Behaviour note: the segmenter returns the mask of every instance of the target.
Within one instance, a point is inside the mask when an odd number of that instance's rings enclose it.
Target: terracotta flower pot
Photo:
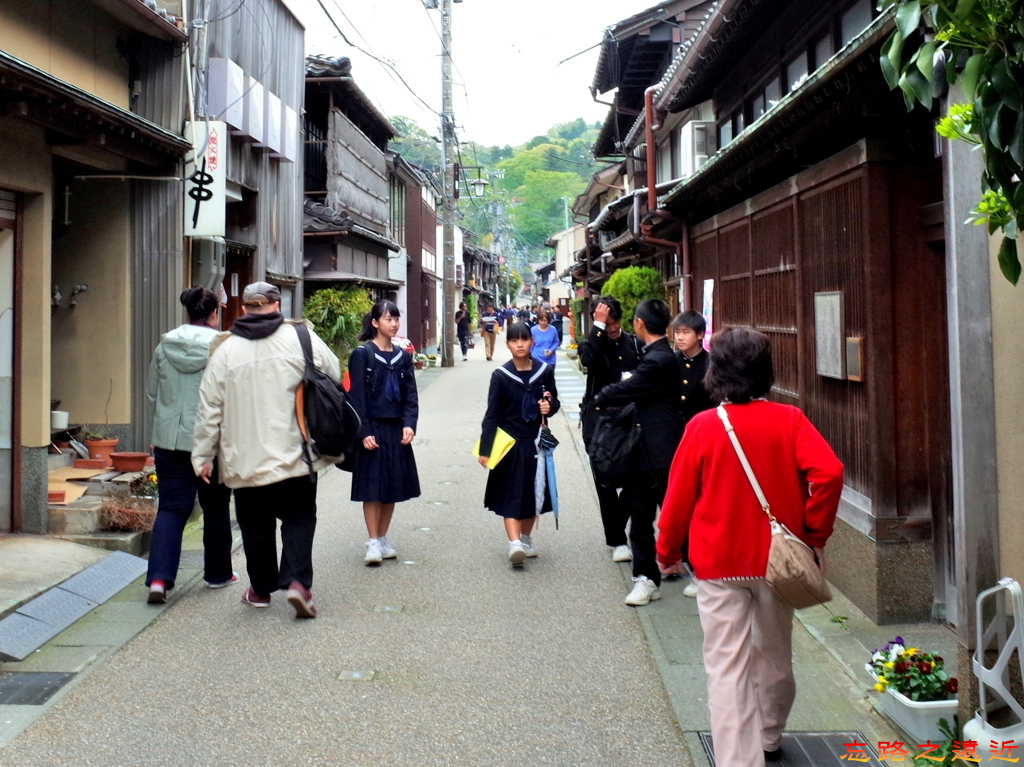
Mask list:
[[[422,360],[415,360],[414,362],[414,366],[416,370],[422,370],[424,366],[424,364]]]
[[[143,471],[150,454],[142,452],[114,452],[110,455],[114,468],[122,473]]]
[[[115,439],[96,440],[85,440],[86,447],[89,451],[90,459],[104,460],[107,466],[111,465],[111,455],[115,450],[119,440]]]

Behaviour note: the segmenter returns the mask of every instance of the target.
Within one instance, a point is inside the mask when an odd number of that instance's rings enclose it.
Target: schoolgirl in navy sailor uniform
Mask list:
[[[378,301],[364,318],[363,329],[359,339],[365,343],[353,350],[349,359],[352,403],[362,419],[362,448],[357,451],[353,468],[351,499],[362,503],[369,538],[364,559],[366,565],[379,565],[383,559],[397,558],[397,552],[386,538],[395,504],[421,495],[415,459],[411,445],[418,421],[418,397],[412,358],[408,351],[391,345],[400,323],[398,306],[389,301]]]
[[[486,467],[499,427],[516,440],[512,449],[489,473],[483,504],[504,520],[509,542],[509,562],[519,567],[526,558],[536,556],[536,550],[530,536],[537,514],[534,490],[538,459],[536,443],[543,417],[551,416],[559,410],[553,366],[533,359],[529,356],[533,342],[529,326],[515,322],[508,330],[506,342],[513,356],[512,360],[492,372],[487,409],[482,425],[479,462]],[[546,489],[541,514],[552,510],[550,498]]]

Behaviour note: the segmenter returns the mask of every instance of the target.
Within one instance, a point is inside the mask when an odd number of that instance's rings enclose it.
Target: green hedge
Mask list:
[[[318,290],[306,299],[303,308],[304,316],[312,322],[318,335],[338,356],[343,368],[347,366],[348,355],[359,344],[358,337],[361,330],[363,316],[371,310],[373,305],[366,288],[358,285],[353,285],[340,288],[329,288]]]
[[[664,280],[660,272],[651,267],[631,266],[616,270],[604,284],[602,293],[617,298],[622,307],[622,325],[627,329],[631,328],[634,311],[640,302],[649,299],[665,299],[666,295]]]
[[[583,339],[583,335],[582,331],[583,323],[584,300],[580,298],[572,298],[569,303],[572,315],[573,337],[578,344]]]

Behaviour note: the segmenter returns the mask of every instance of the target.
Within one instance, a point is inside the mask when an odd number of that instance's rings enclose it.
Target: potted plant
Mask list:
[[[105,461],[105,465],[112,465],[111,455],[115,450],[119,441],[118,439],[105,430],[97,428],[98,429],[88,429],[83,432],[83,441],[89,452],[90,459],[97,459]]]
[[[413,358],[414,366],[416,370],[421,370],[423,369],[427,359],[425,354],[416,353]]]
[[[100,525],[102,529],[117,532],[150,532],[156,519],[158,487],[156,473],[150,473],[132,482],[128,489],[118,489],[103,499],[100,511]]]
[[[957,679],[945,673],[943,657],[913,647],[907,647],[902,637],[897,636],[880,649],[874,650],[866,669],[875,679],[875,689],[884,695],[881,701],[881,710],[906,732],[921,741],[941,742],[943,735],[940,726],[940,719],[952,720],[957,712]]]
[[[439,359],[437,355],[427,355],[427,364],[432,367],[436,367],[439,363]]]
[[[578,347],[577,342],[573,341],[568,344],[566,354],[569,359],[576,359],[578,355]]]

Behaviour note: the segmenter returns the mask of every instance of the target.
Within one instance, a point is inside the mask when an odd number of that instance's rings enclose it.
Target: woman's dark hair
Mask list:
[[[201,286],[196,285],[183,291],[180,295],[179,301],[185,308],[191,321],[201,321],[207,319],[219,306],[219,300],[216,294]]]
[[[389,314],[394,317],[400,317],[400,310],[396,304],[388,300],[382,300],[375,303],[370,311],[363,318],[363,323],[362,330],[358,338],[361,341],[368,341],[373,340],[376,336],[378,331],[372,324],[373,321],[379,321],[385,314]]]
[[[704,381],[705,388],[714,400],[743,404],[767,395],[774,382],[774,375],[770,341],[765,335],[755,330],[740,328],[721,331],[713,335],[711,340],[709,365]]]
[[[506,343],[515,340],[533,340],[531,330],[527,324],[519,322],[515,322],[509,328],[506,337]]]

